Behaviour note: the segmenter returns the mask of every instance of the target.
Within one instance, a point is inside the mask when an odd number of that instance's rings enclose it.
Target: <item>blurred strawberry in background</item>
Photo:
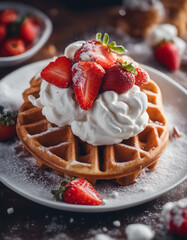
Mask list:
[[[17,12],[13,9],[7,9],[0,12],[0,57],[5,57],[18,55],[25,52],[26,50],[30,48],[30,45],[34,43],[38,36],[39,36],[42,25],[41,19],[36,16],[32,15],[19,16],[19,13]]]

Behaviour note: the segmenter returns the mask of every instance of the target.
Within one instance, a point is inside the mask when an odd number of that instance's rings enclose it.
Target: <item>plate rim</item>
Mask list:
[[[1,182],[6,186],[15,192],[24,197],[34,202],[45,206],[64,211],[75,212],[89,213],[104,212],[111,212],[136,206],[140,205],[153,200],[157,198],[171,190],[176,187],[187,179],[187,172],[181,179],[174,184],[155,194],[151,195],[151,197],[146,197],[140,200],[133,203],[125,204],[120,204],[114,207],[101,205],[97,206],[96,206],[74,205],[61,202],[57,202],[53,200],[51,200],[45,199],[41,197],[33,196],[32,195],[16,186],[17,187],[13,186],[6,181],[6,178],[0,176],[0,182]],[[173,87],[177,88],[181,91],[187,96],[187,90],[169,76],[152,67],[146,65],[140,64],[149,72],[151,72],[161,76],[165,79],[166,82],[168,82],[173,85]],[[2,81],[6,81],[10,75],[15,74],[18,72],[16,71],[24,70],[24,68],[30,67],[49,62],[52,58],[48,59],[47,59],[32,63],[31,63],[20,68],[10,73],[3,78],[0,82],[1,83]]]

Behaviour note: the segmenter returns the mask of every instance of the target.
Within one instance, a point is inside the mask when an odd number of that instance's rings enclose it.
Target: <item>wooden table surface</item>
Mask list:
[[[20,196],[9,189],[0,183],[0,239],[9,240],[25,240],[29,239],[52,240],[65,239],[69,240],[82,239],[93,239],[97,234],[102,233],[106,234],[113,239],[125,239],[125,229],[128,224],[133,223],[143,223],[152,227],[156,233],[155,240],[167,240],[182,239],[168,233],[164,228],[159,219],[161,208],[163,204],[169,201],[175,201],[187,196],[187,180],[176,188],[159,198],[146,204],[125,210],[107,213],[93,214],[84,214],[61,211],[56,210],[36,204]],[[137,45],[134,49],[131,43],[129,46],[131,50],[130,55],[140,62],[154,67],[168,74],[187,89],[187,68],[184,64],[180,70],[174,73],[170,72],[155,61],[150,51],[143,53],[138,46],[145,46],[145,41],[138,39],[132,39],[117,30],[113,26],[113,6],[106,6],[106,1],[103,0],[104,6],[89,9],[89,6],[84,7],[76,6],[73,0],[68,1],[69,4],[64,5],[63,1],[51,0],[45,1],[31,0],[29,1],[16,1],[27,3],[38,8],[47,14],[53,22],[53,32],[50,38],[44,47],[32,58],[23,64],[12,68],[0,68],[0,79],[7,74],[16,69],[24,65],[40,60],[48,58],[62,53],[65,46],[69,43],[80,38],[87,39],[99,30],[103,32],[109,32],[112,37],[119,43],[128,45],[130,40]],[[7,208],[14,207],[14,213],[10,215],[7,214]],[[112,222],[119,219],[121,226],[117,228]]]

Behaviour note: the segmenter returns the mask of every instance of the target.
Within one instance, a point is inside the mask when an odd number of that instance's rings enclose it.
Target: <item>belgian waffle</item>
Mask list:
[[[34,77],[30,83],[30,88],[23,93],[24,102],[20,109],[18,114],[17,129],[18,137],[29,152],[36,158],[36,162],[40,167],[44,168],[48,167],[53,169],[59,174],[70,176],[84,177],[93,184],[99,179],[116,179],[117,183],[123,185],[127,185],[133,182],[140,174],[145,167],[153,170],[157,163],[158,159],[164,150],[166,146],[169,136],[167,123],[163,111],[161,94],[158,86],[151,80],[148,84],[141,87],[141,90],[147,95],[149,104],[147,111],[149,118],[149,122],[144,131],[136,136],[117,144],[97,147],[82,141],[72,133],[70,126],[58,127],[47,120],[42,114],[40,109],[32,105],[28,99],[28,94],[39,98],[41,79]]]

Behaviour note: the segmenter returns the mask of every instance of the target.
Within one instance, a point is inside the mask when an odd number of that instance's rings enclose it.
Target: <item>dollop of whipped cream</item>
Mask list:
[[[179,51],[179,52],[181,56],[184,52],[186,48],[186,42],[177,36],[178,32],[177,28],[173,25],[169,24],[161,24],[159,25],[158,25],[154,28],[153,29],[147,39],[150,45],[154,47],[155,46],[161,42],[161,41],[165,40],[169,41],[173,41],[176,45]]]
[[[64,55],[68,58],[72,60],[74,59],[74,55],[77,50],[82,47],[82,45],[86,42],[84,41],[78,41],[74,42],[70,44],[65,48]]]
[[[59,88],[43,80],[41,85],[40,96],[37,100],[30,94],[29,99],[33,105],[42,108],[42,113],[50,122],[55,124],[60,127],[70,125],[73,133],[81,139],[95,146],[104,145],[111,145],[116,143],[120,143],[123,139],[127,139],[138,134],[144,130],[148,122],[149,117],[146,111],[148,103],[146,95],[141,91],[139,87],[135,85],[128,91],[122,94],[118,94],[113,91],[106,91],[99,95],[90,109],[86,111],[81,108],[74,97],[73,89],[71,87],[67,88]]]

